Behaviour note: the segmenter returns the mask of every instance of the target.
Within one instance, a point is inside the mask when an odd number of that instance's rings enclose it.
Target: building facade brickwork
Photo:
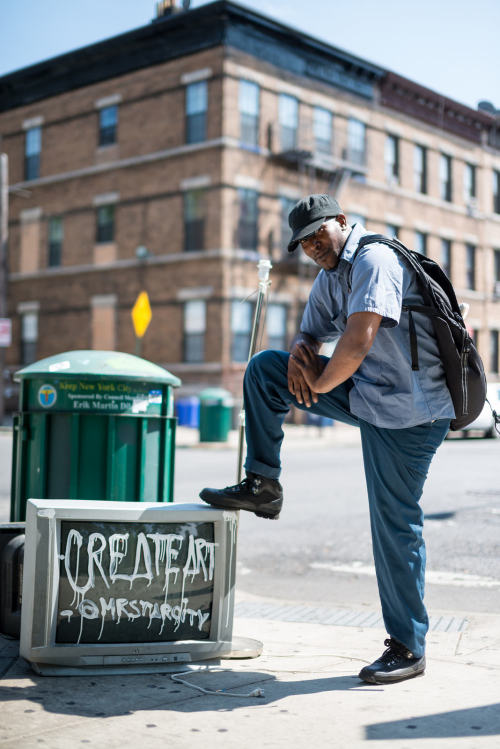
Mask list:
[[[64,350],[108,347],[132,353],[137,349],[130,312],[139,292],[147,289],[154,317],[141,345],[141,355],[165,366],[183,380],[183,393],[196,393],[209,384],[222,384],[239,397],[257,284],[256,263],[262,255],[273,260],[267,319],[260,344],[286,347],[296,331],[316,270],[308,261],[287,254],[286,213],[297,199],[310,192],[333,192],[351,221],[362,220],[370,231],[391,233],[445,265],[461,300],[470,305],[468,322],[475,335],[490,379],[498,379],[498,340],[500,328],[500,151],[491,145],[496,116],[469,108],[233,4],[223,1],[160,21],[93,47],[64,56],[0,79],[0,150],[9,155],[9,311],[13,321],[13,344],[6,352],[10,369]]]

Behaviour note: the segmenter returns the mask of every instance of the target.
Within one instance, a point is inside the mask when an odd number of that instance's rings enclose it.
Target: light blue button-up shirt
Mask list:
[[[413,312],[417,336],[420,369],[412,372],[408,312],[402,310],[402,304],[424,304],[418,289],[414,272],[409,269],[395,250],[381,243],[370,244],[359,251],[352,266],[351,292],[348,291],[348,275],[354,253],[361,237],[370,233],[360,224],[355,223],[344,247],[337,267],[329,271],[321,270],[315,281],[302,319],[301,330],[321,342],[336,341],[345,330],[348,317],[354,313],[364,311],[376,312],[383,318],[371,349],[352,378],[354,385],[350,392],[350,407],[353,414],[378,427],[395,429],[411,427],[437,419],[453,418],[455,414],[440,358],[431,320],[424,315]]]

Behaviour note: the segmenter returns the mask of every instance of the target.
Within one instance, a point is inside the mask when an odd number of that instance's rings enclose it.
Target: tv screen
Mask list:
[[[219,658],[231,653],[238,514],[197,505],[82,501],[78,500],[29,500],[27,507],[20,652],[39,673],[67,672],[89,673],[89,670],[166,670],[165,665]]]

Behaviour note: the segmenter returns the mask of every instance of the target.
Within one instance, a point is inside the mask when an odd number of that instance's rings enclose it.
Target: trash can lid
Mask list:
[[[15,380],[35,378],[40,375],[77,376],[81,378],[93,379],[138,380],[159,383],[166,383],[176,387],[181,386],[181,380],[162,367],[142,358],[127,353],[112,351],[78,350],[62,353],[36,362],[16,372]]]
[[[200,392],[199,397],[201,402],[202,401],[208,400],[225,402],[226,405],[233,405],[234,400],[232,394],[228,391],[222,388],[213,387],[211,388],[207,388]]]

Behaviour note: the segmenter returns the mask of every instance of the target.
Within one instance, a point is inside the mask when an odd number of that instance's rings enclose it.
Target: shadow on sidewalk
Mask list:
[[[180,712],[197,712],[219,710],[230,711],[243,705],[262,706],[295,695],[303,695],[335,691],[382,691],[382,687],[365,685],[354,675],[348,675],[292,681],[278,681],[273,674],[255,671],[241,672],[226,670],[218,672],[191,672],[183,676],[187,681],[210,690],[224,690],[228,692],[248,693],[259,687],[265,692],[263,697],[237,697],[209,695],[203,694],[187,686],[173,682],[167,674],[89,677],[38,677],[30,672],[13,675],[5,674],[9,680],[30,678],[30,686],[0,686],[0,702],[23,702],[23,712],[35,712],[24,709],[27,701],[38,704],[47,712],[66,715],[92,717],[106,717],[132,714],[142,710],[170,710]]]
[[[385,740],[433,738],[450,738],[490,736],[500,735],[500,705],[498,703],[489,705],[409,718],[405,720],[391,721],[368,725],[365,729],[365,738],[369,740]]]

